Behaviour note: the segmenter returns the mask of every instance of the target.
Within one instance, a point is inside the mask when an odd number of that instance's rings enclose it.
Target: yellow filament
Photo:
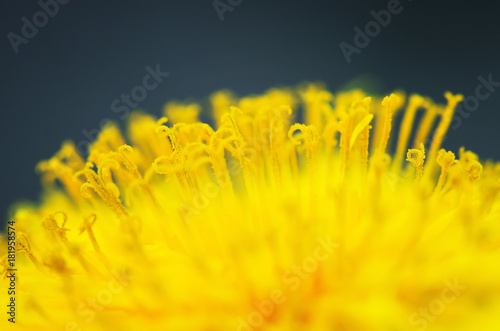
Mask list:
[[[83,167],[84,163],[81,157],[76,150],[76,148],[72,142],[64,142],[61,148],[51,159],[39,162],[36,167],[37,171],[43,174],[42,181],[45,185],[52,184],[57,178],[75,201],[76,200],[81,200],[81,196],[79,191],[80,187],[80,184],[73,181],[73,176],[75,172]]]
[[[444,110],[442,116],[441,120],[437,128],[431,143],[429,154],[429,161],[427,173],[432,176],[435,165],[435,159],[440,148],[444,137],[451,123],[452,118],[457,104],[463,100],[463,95],[458,94],[454,95],[449,92],[445,92],[445,96],[448,101],[447,105]]]
[[[331,110],[330,102],[334,101],[333,100],[333,95],[329,92],[325,90],[322,86],[318,85],[310,84],[300,91],[300,94],[303,100],[305,109],[306,117],[306,124],[314,126],[319,132],[323,132],[324,118]]]
[[[378,145],[377,151],[382,154],[385,153],[389,138],[392,126],[392,117],[394,112],[401,107],[403,101],[401,97],[393,93],[389,96],[383,98],[382,104],[383,124],[381,132],[381,136]]]
[[[309,164],[310,165],[313,159],[314,154],[314,150],[318,143],[320,137],[315,127],[311,125],[307,125],[301,124],[296,123],[291,126],[288,132],[288,138],[292,141],[294,145],[299,146],[303,145],[306,152],[306,156]],[[303,134],[295,137],[294,132],[298,130]]]
[[[64,228],[67,220],[67,215],[63,212],[59,211],[50,215],[42,221],[42,226],[46,229],[50,231],[55,233],[56,235],[66,247],[70,254],[74,256],[86,272],[95,273],[95,269],[90,266],[81,254],[79,250],[76,246],[70,244],[65,233],[71,229]],[[56,215],[62,215],[63,219],[60,227],[56,219]]]
[[[273,115],[270,119],[270,135],[269,140],[272,168],[273,169],[272,173],[274,177],[274,182],[277,183],[281,181],[281,168],[287,156],[283,156],[284,147],[286,136],[285,131],[288,124],[287,117],[292,114],[292,109],[288,106],[280,106],[277,110],[273,112],[274,117]]]
[[[442,112],[442,105],[434,105],[430,99],[426,99],[422,107],[426,109],[425,113],[418,126],[418,128],[413,145],[415,149],[421,144],[427,145],[427,138],[432,128],[435,119],[438,114]]]
[[[415,174],[416,181],[418,181],[422,178],[424,161],[426,157],[425,154],[425,149],[423,144],[420,144],[419,148],[417,149],[409,149],[407,153],[407,158],[406,160],[410,162],[416,169],[416,176]]]
[[[118,198],[119,191],[112,181],[109,172],[109,167],[105,166],[109,164],[114,167],[120,167],[116,161],[108,159],[103,166],[98,169],[98,173],[91,169],[93,165],[88,162],[85,168],[75,174],[75,178],[83,176],[87,179],[86,183],[82,184],[81,191],[82,196],[86,198],[91,198],[92,196],[89,191],[90,188],[95,191],[100,196],[102,200],[116,212],[119,218],[128,217],[128,213]]]
[[[347,118],[341,121],[339,130],[341,133],[341,139],[340,143],[342,159],[342,171],[345,171],[351,161],[351,152],[357,143],[361,160],[361,165],[366,171],[368,159],[369,133],[371,128],[370,124],[374,116],[373,114],[369,113],[371,100],[370,96],[363,99],[352,103]]]
[[[439,192],[442,188],[444,184],[446,177],[448,173],[448,170],[451,165],[455,163],[455,156],[452,152],[441,149],[438,154],[437,158],[437,162],[441,167],[441,172],[435,190],[435,192]]]
[[[31,246],[27,236],[26,234],[22,232],[18,232],[17,234],[16,243],[16,250],[25,252],[28,257],[39,270],[40,268],[40,264],[35,256],[32,252]]]
[[[91,214],[85,217],[84,218],[82,224],[80,228],[80,234],[84,233],[82,232],[87,232],[88,235],[94,249],[103,263],[108,267],[108,268],[112,266],[106,257],[103,253],[95,237],[94,233],[92,229],[97,219],[97,215],[95,214]]]
[[[404,114],[399,134],[398,142],[394,159],[393,168],[399,170],[405,151],[407,147],[413,124],[417,110],[425,104],[425,99],[419,95],[410,95],[409,103]]]
[[[248,189],[252,186],[251,181],[251,173],[248,159],[245,155],[243,148],[244,140],[240,132],[236,123],[235,117],[235,113],[241,113],[241,110],[233,106],[230,108],[230,112],[224,114],[221,120],[221,128],[227,128],[231,134],[233,139],[235,157],[239,160],[241,167],[243,171],[243,175]]]
[[[213,112],[212,116],[216,121],[216,126],[218,129],[221,125],[221,121],[222,117],[226,112],[232,105],[236,104],[235,98],[231,92],[227,91],[220,91],[215,93],[210,96],[210,100]]]
[[[370,123],[373,118],[373,114],[368,114],[356,125],[350,138],[349,148],[352,149],[356,140],[361,133],[366,130]]]

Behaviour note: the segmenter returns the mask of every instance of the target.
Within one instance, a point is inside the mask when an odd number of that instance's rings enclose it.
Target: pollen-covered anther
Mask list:
[[[464,147],[461,147],[459,151],[459,160],[455,163],[459,164],[467,176],[470,182],[474,182],[480,177],[483,170],[483,166],[478,160],[478,156],[474,153],[470,151],[466,151]]]
[[[377,143],[378,143],[376,147],[379,152],[385,153],[388,142],[392,128],[392,119],[396,111],[398,111],[403,104],[405,99],[404,95],[400,93],[392,93],[391,95],[384,97],[381,106],[381,115],[384,117],[381,117],[383,122],[381,126],[376,130],[376,136],[375,136]]]
[[[92,168],[93,164],[89,162],[87,163],[85,168],[75,174],[75,179],[83,175],[87,180],[87,182],[82,184],[81,189],[81,194],[86,198],[91,198],[92,196],[89,190],[91,189],[97,193],[105,203],[109,205],[118,215],[120,217],[127,217],[128,213],[119,199],[119,188],[113,183],[110,168],[112,167],[116,169],[120,167],[117,161],[112,159],[105,159],[99,168],[97,174]]]
[[[441,168],[441,171],[438,182],[435,189],[435,192],[439,192],[443,186],[447,175],[449,167],[457,162],[455,159],[455,154],[450,151],[447,151],[443,149],[441,149],[438,153],[436,161]]]
[[[122,162],[127,170],[133,175],[137,178],[140,178],[140,174],[138,173],[136,164],[134,164],[134,163],[129,156],[129,154],[133,154],[134,150],[131,146],[127,145],[123,145],[118,148],[118,152],[111,152],[108,154],[109,158],[113,159],[119,162]]]
[[[475,160],[471,162],[471,163],[467,169],[465,169],[466,175],[467,173],[468,179],[472,182],[473,182],[479,178],[482,172],[483,168],[483,166],[477,161]]]
[[[2,269],[0,270],[0,274],[1,274],[4,276],[1,278],[5,280],[7,278],[8,268],[9,270],[8,254],[5,254],[0,260],[0,266]]]
[[[416,169],[416,180],[418,180],[422,177],[423,173],[423,168],[425,157],[426,159],[424,145],[421,143],[418,149],[409,149],[407,153],[407,157],[406,160],[410,162]]]
[[[307,159],[312,159],[314,149],[318,144],[320,140],[320,136],[316,128],[312,125],[307,125],[296,123],[291,126],[288,132],[288,136],[294,145],[299,146],[303,146],[306,152]],[[301,134],[295,135],[293,134],[297,131],[300,131]]]
[[[282,105],[273,111],[273,115],[270,119],[270,121],[271,133],[282,130],[283,126],[285,126],[287,122],[287,117],[292,114],[292,109],[290,106],[286,105]]]
[[[234,106],[230,106],[230,111],[225,113],[221,118],[221,125],[218,131],[221,131],[230,133],[230,141],[234,147],[226,146],[224,147],[227,149],[238,159],[241,168],[243,172],[243,176],[248,190],[253,186],[251,182],[252,180],[252,173],[250,165],[250,158],[246,156],[246,152],[245,148],[246,144],[236,122],[236,113],[243,114],[243,112],[238,108]],[[253,148],[252,152],[256,152]]]
[[[455,162],[455,155],[453,152],[444,150],[445,149],[441,149],[438,154],[437,159],[437,163],[442,167],[446,168],[448,167]]]
[[[88,272],[95,272],[95,270],[89,265],[80,252],[80,247],[70,244],[66,236],[66,232],[71,230],[64,227],[67,220],[67,215],[63,212],[59,211],[55,213],[42,220],[42,226],[49,231],[54,232],[68,250],[72,256],[74,256],[84,269]],[[56,219],[56,215],[62,215],[63,217],[62,222],[60,227]]]
[[[97,218],[96,214],[89,214],[91,215],[86,216],[83,221],[82,224],[79,229],[79,235],[83,234],[83,232],[87,231],[87,230],[92,228],[93,224],[94,225]]]
[[[173,168],[172,161],[170,157],[168,156],[160,156],[153,161],[152,168],[156,173],[161,174],[168,174],[174,171],[171,169]]]
[[[26,234],[22,232],[18,232],[16,240],[16,251],[21,251],[25,252],[28,257],[35,265],[39,270],[40,266],[40,265],[37,258],[33,255],[31,247],[30,242]]]
[[[65,225],[67,220],[67,216],[64,212],[58,211],[53,214],[50,215],[46,218],[42,220],[42,226],[46,229],[50,231],[52,231],[64,242],[68,241],[67,240],[66,235],[66,231],[70,231],[70,229],[65,228]],[[56,215],[62,215],[62,223],[60,227],[56,219]]]

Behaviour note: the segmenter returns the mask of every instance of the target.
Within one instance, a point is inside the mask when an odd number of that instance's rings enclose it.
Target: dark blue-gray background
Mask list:
[[[295,85],[305,80],[325,82],[332,91],[363,74],[376,83],[374,89],[382,93],[399,88],[428,95],[440,102],[445,102],[442,94],[445,90],[474,96],[478,76],[492,74],[494,80],[500,81],[500,45],[499,10],[494,1],[473,1],[451,2],[401,0],[403,10],[358,54],[353,55],[348,65],[338,45],[343,41],[353,45],[354,26],[362,27],[372,19],[369,11],[385,9],[389,1],[258,1],[244,0],[230,12],[226,12],[221,22],[211,0],[203,1],[118,1],[74,0],[60,6],[59,11],[27,44],[21,44],[16,55],[7,37],[9,31],[20,35],[24,15],[30,20],[41,9],[37,1],[5,0],[1,5],[0,104],[1,114],[1,179],[0,220],[5,221],[9,204],[23,199],[36,200],[40,191],[39,178],[33,170],[37,162],[51,156],[66,138],[77,142],[86,139],[81,130],[97,129],[103,117],[120,122],[119,114],[113,113],[110,106],[113,101],[142,83],[146,66],[160,65],[161,70],[170,72],[170,76],[141,102],[137,108],[159,115],[165,102],[172,99],[202,98],[221,88],[230,88],[240,95],[260,92],[277,85]],[[462,144],[485,157],[500,160],[499,142],[500,132],[499,124],[500,90],[481,102],[479,108],[464,120],[459,129],[450,132],[444,147],[456,151]]]

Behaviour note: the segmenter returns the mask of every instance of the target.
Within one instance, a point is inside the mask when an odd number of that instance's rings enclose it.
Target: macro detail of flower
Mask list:
[[[208,110],[195,103],[168,102],[160,119],[137,111],[130,116],[125,134],[114,124],[107,125],[90,147],[87,159],[82,158],[72,142],[65,142],[55,156],[36,165],[45,187],[39,204],[19,204],[13,211],[17,232],[18,294],[19,316],[15,326],[21,330],[309,330],[457,330],[500,330],[500,163],[484,160],[465,148],[452,152],[442,148],[456,106],[464,97],[446,92],[444,105],[425,97],[397,91],[385,97],[367,96],[361,89],[332,93],[320,84],[305,84],[295,88],[272,89],[262,95],[239,97],[226,90],[211,95]],[[3,281],[8,282],[6,255],[2,260]],[[199,116],[210,112],[211,124],[199,122]],[[7,293],[1,292],[2,302],[7,302]]]

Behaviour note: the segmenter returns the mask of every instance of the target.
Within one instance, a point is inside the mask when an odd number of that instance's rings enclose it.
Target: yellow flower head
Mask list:
[[[20,330],[332,330],[477,330],[500,330],[500,164],[480,161],[474,153],[461,149],[457,155],[441,148],[456,107],[463,97],[445,92],[446,104],[437,104],[427,98],[398,91],[386,97],[368,96],[359,89],[333,94],[317,83],[290,89],[273,89],[262,95],[239,98],[225,90],[210,96],[214,125],[199,122],[199,104],[169,103],[162,119],[138,112],[130,116],[126,138],[115,125],[107,125],[90,147],[88,159],[81,158],[72,142],[65,142],[59,152],[37,166],[45,187],[41,204],[17,206],[12,218],[16,234],[16,328]],[[2,258],[4,284],[9,285],[8,254]],[[6,290],[0,293],[2,305],[10,300]],[[397,116],[403,117],[399,129],[392,124]]]

